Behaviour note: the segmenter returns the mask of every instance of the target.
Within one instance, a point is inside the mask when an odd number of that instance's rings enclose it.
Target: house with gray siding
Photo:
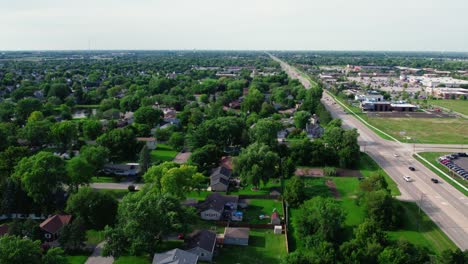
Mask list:
[[[216,243],[216,233],[206,230],[198,230],[190,234],[186,241],[187,248],[187,252],[194,254],[198,256],[198,260],[203,261],[211,262],[213,257]]]

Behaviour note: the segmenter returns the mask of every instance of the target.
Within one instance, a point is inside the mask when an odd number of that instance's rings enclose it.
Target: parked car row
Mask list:
[[[449,155],[443,156],[438,158],[439,163],[440,163],[448,168],[454,172],[458,175],[466,180],[468,179],[468,171],[454,163],[452,160],[456,159],[459,157],[468,157],[467,153],[460,152],[462,153],[456,153]]]

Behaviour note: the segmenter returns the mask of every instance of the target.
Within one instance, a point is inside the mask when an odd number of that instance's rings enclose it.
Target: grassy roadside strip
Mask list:
[[[460,179],[461,183],[458,180],[454,179],[441,170],[446,168],[443,167],[443,166],[438,163],[435,159],[432,159],[428,156],[433,156],[431,152],[423,152],[421,153],[417,153],[413,155],[414,158],[426,166],[426,167],[449,183],[454,187],[461,192],[466,196],[468,196],[468,188],[462,183],[466,183],[464,181]],[[428,161],[426,158],[430,159],[432,161]],[[444,153],[440,153],[441,156]]]
[[[369,123],[362,117],[358,114],[354,112],[351,108],[347,106],[347,104],[337,97],[328,91],[324,91],[330,96],[345,109],[345,111],[352,114],[371,130],[373,131],[382,138],[386,140],[390,140],[398,142],[400,142],[400,141],[388,134],[373,126]]]

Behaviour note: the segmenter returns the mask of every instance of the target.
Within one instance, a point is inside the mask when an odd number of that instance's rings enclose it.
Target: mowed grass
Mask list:
[[[171,161],[174,159],[178,152],[171,148],[169,145],[165,144],[157,144],[157,148],[156,149],[151,151],[151,160],[152,162],[161,161]]]
[[[108,176],[94,176],[91,178],[91,182],[94,183],[114,183],[119,182],[116,179],[116,178]]]
[[[260,215],[265,215],[271,218],[274,208],[279,213],[282,218],[284,216],[282,208],[282,204],[280,201],[268,199],[248,199],[248,206],[244,211],[243,222],[254,224],[266,224],[270,223],[270,218],[260,219]]]
[[[446,167],[439,163],[436,159],[442,156],[451,153],[443,152],[420,152],[422,153],[417,153],[431,163],[433,165],[449,175],[451,175],[450,169]],[[414,157],[429,169],[445,180],[445,181],[453,186],[465,195],[468,196],[468,191],[465,190],[458,185],[454,183],[444,175],[422,160],[418,157],[414,155]],[[455,180],[459,183],[466,187],[468,187],[468,181],[464,180],[458,176],[454,176],[451,178]]]
[[[438,254],[447,249],[453,250],[457,248],[455,244],[442,232],[422,210],[420,211],[418,207],[415,203],[407,202],[400,202],[404,210],[404,226],[399,230],[388,232],[389,237],[393,240],[397,240],[403,238],[414,244],[426,247],[434,254]]]
[[[81,255],[78,255],[74,256],[67,256],[68,263],[71,264],[84,264],[88,258],[88,256]]]
[[[452,111],[460,113],[464,115],[468,115],[468,100],[429,100],[428,103],[434,106],[438,106],[452,110]]]
[[[267,229],[250,229],[249,244],[248,246],[241,246],[227,245],[220,249],[219,254],[214,259],[214,263],[225,264],[236,264],[240,263],[259,264],[264,264],[279,263],[282,258],[287,254],[284,235],[277,235],[273,234],[273,230]]]
[[[460,118],[376,118],[372,117],[367,119],[370,124],[380,129],[394,137],[400,141],[404,142],[413,143],[414,140],[417,143],[451,144],[468,144],[468,120]],[[401,131],[405,131],[404,135],[399,134]],[[408,136],[412,139],[407,139]]]
[[[468,144],[468,120],[460,118],[387,118],[369,117],[358,108],[351,105],[345,100],[342,99],[329,93],[334,98],[344,104],[353,111],[355,115],[359,116],[370,124],[395,138],[399,141],[413,143],[414,139],[418,143],[451,144]],[[388,140],[392,140],[389,137],[370,127],[366,124],[367,126],[382,138]],[[402,131],[406,131],[404,135],[399,134]],[[408,141],[407,136],[412,139]]]
[[[415,203],[405,202],[400,202],[404,210],[403,226],[399,229],[394,231],[388,231],[387,234],[391,240],[405,239],[414,244],[426,247],[434,254],[439,254],[446,249],[456,249],[455,245],[432,221],[423,211],[419,211],[418,207]],[[343,236],[347,239],[352,239],[353,229],[365,220],[365,209],[362,205],[358,205],[354,197],[358,190],[359,184],[355,178],[345,178],[333,177],[332,179],[335,183],[342,197],[339,200],[342,207],[346,213],[346,217],[344,225],[345,230]]]
[[[151,263],[147,257],[137,256],[120,256],[115,262],[114,260],[114,264],[147,264]]]
[[[281,188],[281,184],[279,180],[275,179],[270,179],[272,180],[268,181],[266,185],[265,184],[261,184],[259,188],[255,190],[253,185],[249,185],[242,187],[239,189],[230,191],[229,194],[236,195],[269,195],[271,190],[271,188],[277,188],[277,189]]]

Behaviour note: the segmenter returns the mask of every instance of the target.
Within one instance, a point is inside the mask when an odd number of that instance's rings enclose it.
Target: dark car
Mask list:
[[[439,182],[438,179],[432,178],[431,177],[431,181],[434,183],[438,183]]]
[[[409,168],[409,170],[414,171],[415,171],[415,168],[411,166],[407,168]]]

